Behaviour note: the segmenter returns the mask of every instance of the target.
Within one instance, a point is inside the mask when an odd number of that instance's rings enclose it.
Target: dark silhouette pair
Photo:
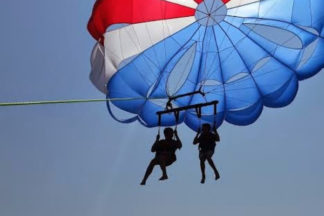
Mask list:
[[[157,134],[156,140],[152,147],[151,151],[155,153],[155,157],[151,161],[147,169],[143,179],[140,185],[145,185],[148,178],[156,165],[159,165],[162,171],[162,177],[158,180],[164,180],[168,179],[166,167],[172,165],[176,160],[176,150],[182,148],[182,144],[179,138],[176,129],[174,132],[172,128],[166,128],[164,131],[165,139],[160,140],[160,136]],[[216,144],[216,142],[220,140],[216,128],[213,128],[213,131],[211,131],[211,126],[208,124],[202,124],[202,132],[199,128],[197,135],[194,139],[193,144],[195,145],[199,143],[199,154],[200,164],[202,176],[201,183],[205,183],[205,161],[207,160],[210,165],[214,171],[216,180],[220,178],[219,174],[212,159]]]

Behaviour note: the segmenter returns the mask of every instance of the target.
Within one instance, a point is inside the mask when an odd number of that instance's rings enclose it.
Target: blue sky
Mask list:
[[[257,123],[247,127],[239,127],[225,124],[220,128],[221,142],[218,146],[214,158],[221,174],[221,180],[217,182],[212,180],[211,170],[207,169],[207,182],[204,186],[199,183],[200,175],[197,150],[191,143],[195,134],[184,126],[180,126],[179,133],[185,147],[178,153],[178,162],[169,169],[169,181],[161,183],[157,181],[161,171],[156,169],[145,187],[140,187],[139,182],[152,155],[149,151],[157,130],[144,128],[136,123],[128,125],[118,124],[110,118],[103,103],[0,108],[0,215],[11,216],[97,216],[118,215],[143,216],[150,215],[161,216],[169,213],[190,216],[196,215],[249,216],[292,215],[299,216],[324,214],[324,147],[323,143],[324,71],[316,76],[301,83],[297,99],[289,106],[282,109],[265,109]],[[26,1],[0,1],[0,24],[1,28],[0,45],[0,102],[12,101],[93,98],[105,98],[92,85],[88,79],[90,68],[89,58],[94,41],[86,31],[86,24],[94,2],[73,0],[65,1],[32,0]]]

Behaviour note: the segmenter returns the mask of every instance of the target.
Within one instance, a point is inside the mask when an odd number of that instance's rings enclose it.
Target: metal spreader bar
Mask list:
[[[161,125],[161,121],[162,115],[167,114],[174,113],[176,120],[177,124],[179,121],[179,115],[181,111],[183,111],[191,109],[195,109],[197,113],[198,118],[201,118],[201,108],[204,107],[213,105],[214,107],[214,113],[216,116],[216,108],[219,101],[215,100],[215,101],[204,103],[197,104],[186,106],[175,108],[169,109],[162,111],[157,112],[156,114],[158,115],[159,121],[159,125]]]

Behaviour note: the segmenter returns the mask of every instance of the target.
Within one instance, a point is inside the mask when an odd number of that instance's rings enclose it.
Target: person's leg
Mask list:
[[[162,175],[160,179],[158,180],[164,180],[168,179],[167,173],[166,169],[167,157],[166,155],[161,155],[159,158],[159,164],[161,168],[162,172]]]
[[[217,180],[221,177],[220,176],[216,167],[211,157],[208,157],[207,160],[209,164],[214,171],[215,175],[215,179]]]
[[[205,159],[206,161],[205,153],[201,151],[199,153],[200,165],[202,177],[201,182],[203,185],[205,182]]]
[[[156,159],[152,159],[149,165],[150,166],[148,166],[143,179],[141,183],[141,185],[145,185],[146,183],[146,181],[152,172],[154,168],[154,166],[158,164],[157,160]]]
[[[204,184],[205,182],[205,159],[200,159],[200,164],[202,176],[201,183]]]

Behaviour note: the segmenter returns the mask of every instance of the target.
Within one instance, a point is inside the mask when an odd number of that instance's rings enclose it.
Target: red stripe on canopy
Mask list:
[[[124,23],[132,24],[152,21],[192,16],[195,14],[195,9],[190,8],[177,4],[165,1],[159,0],[97,0],[94,6],[92,14],[88,24],[88,29],[91,35],[97,40],[103,39],[103,35],[108,27],[113,24],[117,24]]]

